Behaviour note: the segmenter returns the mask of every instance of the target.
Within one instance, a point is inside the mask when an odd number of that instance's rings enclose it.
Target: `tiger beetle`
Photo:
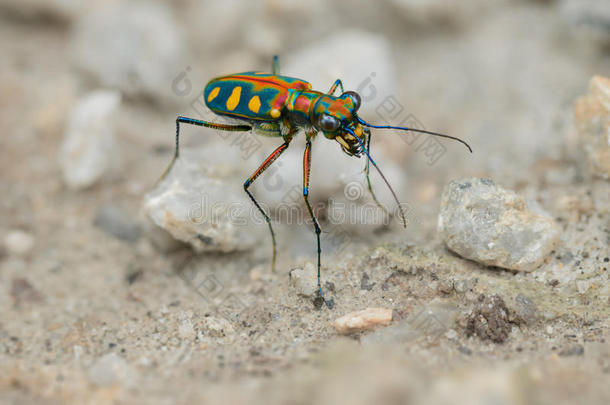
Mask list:
[[[258,135],[283,138],[283,143],[273,151],[243,184],[244,190],[265,219],[270,232],[273,246],[272,271],[276,267],[276,237],[269,217],[261,207],[249,189],[253,182],[287,149],[294,136],[301,130],[305,131],[306,143],[303,158],[303,193],[304,201],[315,230],[317,241],[317,293],[313,304],[319,308],[325,303],[330,307],[332,302],[324,299],[320,277],[321,257],[320,226],[309,202],[309,184],[312,142],[320,131],[328,139],[336,141],[347,155],[357,157],[366,156],[365,174],[369,191],[376,204],[387,212],[379,202],[373,191],[369,175],[370,164],[375,168],[389,189],[399,208],[399,213],[403,224],[406,229],[406,218],[396,194],[370,154],[371,128],[413,131],[456,140],[462,143],[472,152],[470,146],[463,140],[447,135],[413,128],[370,124],[357,115],[361,102],[360,96],[354,91],[344,91],[342,81],[337,79],[327,93],[313,90],[311,84],[301,79],[279,75],[279,57],[273,56],[272,73],[258,72],[245,72],[215,78],[206,85],[203,94],[207,107],[217,115],[239,120],[244,124],[235,125],[216,123],[180,116],[176,120],[175,154],[161,178],[165,178],[179,156],[179,135],[181,123],[194,125],[226,131],[252,131]],[[338,88],[341,92],[340,96],[334,96]]]

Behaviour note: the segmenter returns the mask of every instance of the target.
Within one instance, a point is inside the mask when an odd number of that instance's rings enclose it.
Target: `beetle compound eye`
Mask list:
[[[319,118],[317,123],[319,128],[324,131],[327,132],[332,132],[338,129],[340,125],[340,124],[339,120],[332,116],[327,114],[321,114]]]
[[[358,110],[361,104],[361,99],[358,93],[352,91],[348,91],[344,93],[344,97],[345,96],[349,97],[352,101],[354,106],[354,110]]]

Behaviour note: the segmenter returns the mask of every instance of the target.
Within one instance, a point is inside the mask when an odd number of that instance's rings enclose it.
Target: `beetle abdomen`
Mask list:
[[[214,79],[206,85],[203,96],[207,106],[217,114],[250,120],[260,120],[269,121],[277,119],[277,115],[272,114],[272,110],[282,110],[291,90],[306,90],[312,88],[308,83],[299,79],[273,75],[264,73],[246,72],[222,77]]]

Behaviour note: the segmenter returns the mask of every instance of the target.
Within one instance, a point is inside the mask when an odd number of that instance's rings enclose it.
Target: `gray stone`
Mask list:
[[[533,324],[539,319],[539,315],[538,310],[534,302],[530,298],[523,295],[524,294],[519,294],[515,299],[515,303],[514,310],[519,319],[529,325]]]
[[[444,190],[441,201],[441,208],[438,220],[438,231],[449,249],[466,258],[483,264],[524,271],[532,271],[539,266],[556,245],[560,234],[560,228],[550,216],[544,214],[539,207],[527,207],[524,199],[513,192],[496,185],[489,179],[472,178],[451,182]]]
[[[80,100],[70,114],[68,126],[59,153],[59,160],[65,182],[69,188],[80,189],[91,186],[110,170],[118,166],[119,151],[116,143],[114,134],[115,114],[120,104],[121,96],[117,91],[99,90],[89,94]]]

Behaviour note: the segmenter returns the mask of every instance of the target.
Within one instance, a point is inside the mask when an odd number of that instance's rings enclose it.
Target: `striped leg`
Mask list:
[[[233,125],[214,123],[209,122],[186,117],[178,116],[176,120],[176,128],[175,151],[174,156],[172,160],[169,165],[164,172],[158,182],[162,181],[167,175],[170,171],[179,156],[179,141],[180,123],[183,123],[200,126],[222,130],[227,131],[249,131],[253,128],[248,125]]]
[[[271,235],[273,247],[272,266],[272,271],[275,271],[276,255],[276,240],[274,231],[269,217],[262,208],[252,194],[248,189],[253,182],[286,150],[292,138],[286,136],[284,144],[280,145],[274,152],[270,154],[260,166],[245,182],[243,186],[244,190],[267,222]]]
[[[305,203],[310,216],[313,222],[317,241],[317,278],[318,294],[314,301],[315,307],[320,307],[326,302],[329,307],[333,304],[329,302],[325,301],[321,286],[321,244],[320,239],[321,229],[309,201],[309,180],[311,164],[311,137],[308,133],[303,160],[303,194]]]
[[[343,94],[344,92],[344,90],[343,85],[341,79],[337,79],[333,84],[328,92],[328,94],[332,96],[335,92],[338,86]]]

